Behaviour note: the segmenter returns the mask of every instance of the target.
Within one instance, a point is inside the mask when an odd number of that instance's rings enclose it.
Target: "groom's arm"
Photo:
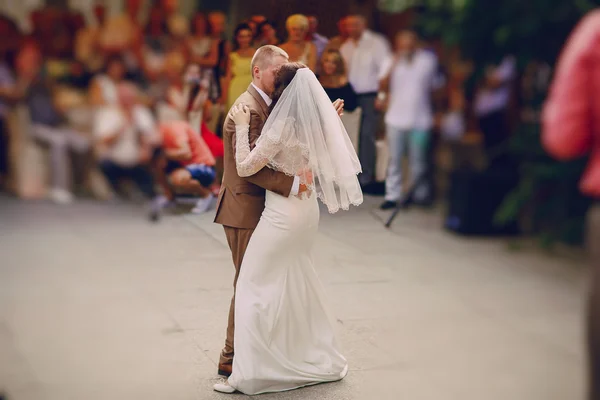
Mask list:
[[[267,167],[265,167],[255,174],[244,179],[262,188],[273,192],[288,198],[291,194],[298,194],[299,183],[296,179],[281,172],[275,171]],[[260,136],[262,123],[261,119],[255,111],[251,110],[251,114],[249,132],[249,138],[250,148],[253,149],[257,140]],[[236,151],[236,142],[235,125],[232,120],[228,118],[226,130],[231,134],[233,151],[234,156]]]

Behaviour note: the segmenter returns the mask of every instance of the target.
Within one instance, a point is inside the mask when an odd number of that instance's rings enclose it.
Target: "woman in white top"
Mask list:
[[[105,73],[98,76],[93,80],[90,89],[90,103],[96,106],[117,105],[118,103],[117,85],[124,80],[126,73],[126,67],[122,58],[116,55],[107,59],[106,64]]]
[[[309,24],[307,17],[301,14],[296,14],[289,17],[286,21],[286,28],[288,32],[288,41],[281,45],[280,47],[288,53],[290,62],[299,62],[309,67],[314,72],[316,71],[317,63],[317,50],[315,45],[311,42],[306,40],[306,35],[308,30]]]

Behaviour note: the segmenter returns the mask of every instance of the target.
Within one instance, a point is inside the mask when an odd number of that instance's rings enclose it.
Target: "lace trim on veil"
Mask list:
[[[298,70],[290,85],[286,88],[266,122],[254,148],[250,150],[248,131],[249,126],[236,126],[236,163],[239,176],[251,176],[266,166],[290,176],[298,176],[301,183],[307,186],[327,206],[329,213],[335,213],[341,209],[348,210],[351,204],[357,206],[363,203],[362,193],[357,177],[361,170],[360,164],[346,131],[329,98],[313,73],[308,68]],[[305,198],[311,194],[305,192],[300,197]]]

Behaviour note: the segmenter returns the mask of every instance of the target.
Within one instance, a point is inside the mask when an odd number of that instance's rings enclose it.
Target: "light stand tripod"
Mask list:
[[[405,210],[409,208],[414,202],[414,196],[417,189],[422,183],[426,182],[428,178],[426,172],[417,178],[412,186],[407,193],[406,196],[397,203],[396,207],[391,215],[385,223],[385,228],[389,229],[392,223],[401,210]]]

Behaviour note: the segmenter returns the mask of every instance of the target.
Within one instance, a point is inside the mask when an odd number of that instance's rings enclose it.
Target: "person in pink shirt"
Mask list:
[[[593,197],[600,198],[600,31],[600,9],[586,16],[578,25],[567,42],[559,61],[548,99],[543,111],[543,144],[547,151],[557,158],[564,160],[580,157],[590,153],[590,162],[580,184],[582,192]]]
[[[213,196],[211,190],[216,183],[215,160],[209,148],[200,135],[194,131],[187,121],[172,121],[162,124],[159,128],[162,135],[162,148],[167,160],[165,171],[171,184],[177,189],[200,197],[192,213],[203,213],[209,210],[212,204]]]
[[[553,83],[542,116],[542,142],[546,150],[555,157],[562,160],[574,159],[589,154],[589,163],[580,182],[580,188],[583,193],[593,198],[600,199],[600,10],[594,10],[582,19],[569,38],[559,60]],[[600,400],[600,207],[598,203],[590,209],[587,218],[587,240],[593,265],[591,291],[588,305],[587,330],[589,365],[589,399]]]

